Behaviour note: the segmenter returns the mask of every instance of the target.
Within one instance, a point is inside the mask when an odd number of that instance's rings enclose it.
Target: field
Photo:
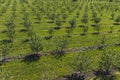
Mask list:
[[[120,58],[119,60],[120,54],[120,2],[116,0],[0,0],[0,80],[120,80]]]

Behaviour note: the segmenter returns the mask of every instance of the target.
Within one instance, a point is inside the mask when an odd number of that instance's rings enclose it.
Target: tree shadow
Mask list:
[[[120,25],[120,23],[113,23],[113,25]]]
[[[29,63],[34,62],[39,60],[41,56],[40,54],[28,54],[30,55],[26,55],[25,58],[24,56],[22,61],[29,64]]]
[[[47,23],[53,24],[55,22],[53,21],[47,21]]]
[[[5,39],[1,41],[1,44],[7,44],[13,42],[10,40]]]
[[[60,30],[62,28],[60,27],[54,27],[55,30]]]
[[[107,72],[102,70],[98,70],[93,73],[97,76],[92,80],[99,80],[97,79],[102,80],[115,80],[115,77],[117,76],[113,75],[110,71]]]
[[[6,30],[2,30],[1,33],[6,33],[8,31]]]
[[[96,24],[92,24],[91,27],[96,27]]]
[[[25,29],[20,29],[20,32],[27,32],[29,30]]]
[[[114,45],[119,47],[120,45],[120,43],[115,43]]]
[[[77,27],[84,28],[84,25],[80,25]]]
[[[109,31],[108,33],[113,33],[113,31]]]
[[[116,66],[115,67],[120,73],[120,67]]]
[[[21,42],[25,43],[30,41],[30,39],[25,39]]]
[[[120,32],[120,30],[117,31]]]
[[[99,35],[101,33],[97,32],[93,32],[92,35]]]
[[[79,34],[82,36],[86,36],[86,34],[84,33]]]
[[[44,38],[45,40],[49,40],[53,37],[51,36],[45,36]]]
[[[80,73],[72,73],[72,74],[61,77],[58,77],[53,80],[86,80],[84,75]]]
[[[36,21],[33,23],[40,24],[42,22]]]
[[[98,46],[98,50],[102,50],[107,46],[105,45],[101,45],[103,44],[99,45]]]

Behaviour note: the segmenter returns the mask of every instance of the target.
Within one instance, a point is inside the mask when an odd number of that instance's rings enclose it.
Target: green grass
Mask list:
[[[0,16],[0,41],[2,41],[8,39],[8,38],[2,31],[6,29],[5,23],[11,16],[12,11],[12,7],[15,2],[16,6],[16,12],[15,10],[16,16],[14,22],[16,26],[15,29],[15,33],[12,51],[6,56],[9,57],[29,54],[33,53],[32,52],[29,45],[29,42],[23,42],[24,40],[29,38],[25,32],[20,32],[21,29],[25,29],[22,23],[23,23],[24,11],[21,9],[25,8],[27,13],[29,14],[29,17],[32,24],[33,30],[36,34],[43,38],[44,48],[43,47],[43,52],[51,51],[55,50],[56,46],[55,42],[58,38],[61,39],[61,37],[66,35],[66,32],[67,28],[65,28],[70,26],[69,21],[72,18],[76,16],[76,12],[79,11],[80,13],[79,17],[76,18],[76,26],[71,34],[72,37],[69,38],[69,43],[66,49],[72,48],[70,49],[72,49],[80,47],[93,46],[99,45],[101,42],[101,38],[106,35],[106,44],[113,44],[119,42],[120,42],[120,32],[117,30],[120,30],[120,25],[113,25],[114,21],[117,17],[119,15],[120,11],[115,12],[115,19],[113,20],[110,19],[113,11],[111,11],[116,9],[116,8],[120,9],[120,6],[116,6],[120,4],[120,3],[109,3],[105,1],[99,2],[101,1],[85,2],[81,2],[71,3],[71,0],[61,0],[57,1],[53,0],[49,1],[50,0],[37,0],[41,2],[39,4],[41,9],[37,8],[37,2],[36,5],[33,5],[35,0],[28,0],[28,4],[19,2],[22,0],[5,0],[5,3],[0,3],[0,10],[3,6],[8,7],[5,13],[4,12],[2,16]],[[51,80],[55,78],[56,77],[67,75],[73,73],[74,71],[70,64],[73,60],[73,57],[77,55],[80,52],[75,52],[73,53],[67,54],[61,58],[60,59],[56,59],[51,55],[43,56],[39,61],[28,64],[25,63],[20,60],[10,62],[4,65],[0,66],[3,70],[2,74],[4,78],[8,72],[8,76],[9,80]],[[67,13],[68,17],[66,20],[66,22],[62,22],[62,25],[60,30],[54,30],[53,38],[49,40],[45,40],[44,37],[49,36],[48,31],[50,27],[56,27],[55,21],[54,23],[48,23],[48,21],[52,21],[46,17],[49,12],[50,14],[55,12],[56,14],[58,13],[61,15],[58,17],[62,18],[62,12],[63,10],[63,13]],[[95,22],[91,20],[92,18],[92,14],[91,5],[93,5],[95,12],[97,12],[98,17],[102,18],[101,19],[100,23],[101,27],[99,35],[93,35],[92,33],[96,32],[91,25]],[[89,28],[87,35],[83,36],[79,35],[83,32],[81,27],[78,26],[83,25],[85,24],[80,21],[82,17],[85,12],[85,6],[88,5],[88,9],[87,11],[89,18],[89,23],[88,21]],[[98,62],[100,58],[102,51],[98,50],[94,50],[93,52],[92,50],[87,52],[92,58],[94,62],[91,65],[93,69],[97,69],[98,65]],[[37,24],[36,21],[37,16],[35,15],[35,11],[31,11],[33,7],[36,11],[37,13],[39,10],[42,15],[42,20],[40,24]],[[114,26],[113,33],[108,33],[110,30],[110,26],[112,25]],[[114,46],[114,50],[119,53],[120,52],[119,47]],[[71,13],[68,11],[66,7],[70,8],[70,9],[74,8]],[[97,7],[100,7],[98,8],[104,7],[104,9],[103,9],[99,12]],[[6,6],[6,5],[8,1],[11,1],[9,6]],[[82,9],[80,11],[79,7],[81,7],[82,5]],[[120,79],[120,75],[118,75],[118,80]],[[65,1],[65,5],[63,5]],[[23,8],[22,3],[24,6]],[[2,58],[1,54],[0,57]],[[52,2],[52,3],[49,2],[53,1]],[[102,15],[102,16],[99,15],[103,14]],[[48,6],[48,11],[47,9]]]

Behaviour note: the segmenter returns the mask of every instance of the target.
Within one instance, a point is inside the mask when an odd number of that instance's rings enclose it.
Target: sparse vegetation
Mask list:
[[[119,8],[120,0],[0,0],[0,80],[58,80],[120,80],[120,58],[119,60],[120,46],[120,7]]]

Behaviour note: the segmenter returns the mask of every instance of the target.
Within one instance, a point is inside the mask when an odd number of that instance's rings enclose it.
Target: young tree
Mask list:
[[[88,18],[83,17],[81,21],[82,22],[85,24],[89,23],[88,22]]]
[[[40,12],[37,12],[36,14],[38,22],[39,24],[41,21],[42,17]]]
[[[119,14],[115,20],[116,24],[119,24],[120,20],[120,16]]]
[[[54,24],[55,17],[55,13],[51,13],[53,14],[49,14],[49,19],[51,19]]]
[[[12,13],[12,17],[15,19],[16,18],[16,14],[14,10]]]
[[[62,23],[60,18],[59,17],[56,21],[57,28],[56,26],[55,29],[60,29],[62,24]]]
[[[9,44],[3,43],[0,48],[1,48],[0,51],[2,59],[4,60],[9,53],[10,53],[12,46],[12,44]]]
[[[77,18],[78,16],[79,18],[80,13],[78,10],[76,13]]]
[[[70,38],[68,37],[71,37],[71,34],[73,30],[72,28],[67,28],[66,32],[66,34],[67,32],[66,37]]]
[[[115,15],[115,13],[112,13],[111,15],[112,21],[114,19]]]
[[[35,31],[34,33],[33,28],[32,26],[28,31],[27,34],[29,38],[30,36],[30,40],[32,36],[35,35]]]
[[[94,21],[96,24],[96,26],[99,22],[100,24],[101,19],[97,17],[96,18],[95,16]]]
[[[68,46],[68,42],[69,42],[68,38],[65,36],[61,38],[57,38],[55,42],[56,49],[55,47],[54,53],[55,55],[62,56],[64,52],[63,50]]]
[[[6,33],[9,38],[10,42],[13,42],[15,33],[15,30],[11,28],[8,28],[7,31],[7,33]]]
[[[110,26],[110,31],[108,32],[113,33],[113,30],[114,26]]]
[[[48,32],[50,37],[52,37],[54,32],[54,30],[51,26],[51,28],[49,28]]]
[[[82,35],[86,35],[86,34],[88,30],[88,26],[84,26],[82,27],[83,33]]]
[[[62,17],[64,21],[65,23],[67,18],[68,17],[66,13],[64,13],[63,15],[62,13]]]
[[[96,70],[95,73],[96,77],[95,80],[97,79],[102,80],[114,80],[114,74],[112,74],[112,70],[114,69],[116,64],[118,60],[117,59],[116,60],[117,56],[116,52],[113,51],[113,49],[104,48],[102,55],[101,54],[99,61],[98,62],[99,64],[97,72]]]
[[[99,68],[101,71],[101,73],[102,71],[104,75],[104,73],[109,74],[113,68],[113,67],[115,64],[114,60],[115,61],[116,54],[112,51],[114,50],[109,50],[105,49],[104,48],[103,53],[100,59],[99,64]]]
[[[91,17],[96,18],[97,17],[97,13],[93,11],[93,16]]]
[[[99,34],[100,32],[100,28],[101,30],[100,24],[97,24],[94,28],[94,30],[98,31],[95,33]]]
[[[116,54],[115,62],[116,62],[115,68],[120,69],[120,54],[118,54],[120,53]]]
[[[74,28],[76,24],[76,18],[72,18],[69,22],[69,23],[71,26],[71,28]]]
[[[51,27],[48,29],[48,33],[49,35],[44,38],[47,40],[48,40],[52,38],[53,36],[54,30],[55,29]]]
[[[24,21],[28,21],[29,19],[29,14],[24,12],[24,16],[23,19]]]
[[[15,24],[13,23],[13,19],[9,19],[11,20],[8,20],[6,24],[5,24],[7,28],[6,32],[7,30],[6,34],[8,37],[11,43],[12,41],[13,43],[15,32]]]
[[[29,31],[30,27],[31,27],[31,23],[30,20],[25,20],[23,24],[27,31]]]
[[[97,32],[97,34],[99,34],[100,28],[100,24],[99,24],[101,20],[99,17],[94,17],[94,21],[96,25],[95,24],[94,30],[98,31]]]
[[[105,48],[106,36],[102,36],[102,38],[100,38],[100,42],[98,48],[100,50]]]
[[[71,65],[73,68],[76,73],[77,71],[77,76],[74,77],[73,75],[73,80],[85,80],[85,75],[89,70],[90,72],[90,65],[92,62],[92,61],[89,55],[85,52],[81,53],[80,53],[73,58],[73,61]]]
[[[83,16],[82,20],[80,21],[85,24],[84,25],[82,28],[83,32],[82,36],[83,35],[86,35],[86,33],[88,30],[88,23],[89,19],[88,18],[88,14],[86,12]]]
[[[43,50],[43,43],[41,38],[35,35],[32,35],[31,38],[30,43],[30,47],[33,53],[37,53],[42,50]]]

